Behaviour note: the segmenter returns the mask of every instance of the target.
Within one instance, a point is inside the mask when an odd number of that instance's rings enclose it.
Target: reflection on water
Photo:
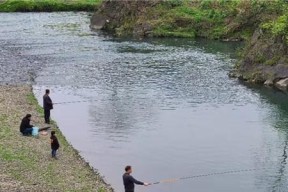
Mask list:
[[[287,179],[287,170],[286,166],[287,162],[287,156],[288,134],[288,117],[287,119],[288,110],[287,93],[276,89],[247,85],[251,89],[256,92],[260,94],[262,102],[268,103],[273,110],[271,110],[263,115],[263,121],[271,125],[278,134],[279,139],[276,144],[271,142],[266,144],[267,149],[266,153],[261,159],[263,163],[263,167],[273,167],[275,168],[274,172],[266,172],[268,171],[263,172],[261,176],[266,175],[266,177],[274,178],[268,183],[270,184],[269,191],[276,192],[281,191],[285,191],[288,184]]]
[[[287,191],[287,141],[288,105],[286,93],[265,88],[249,87],[227,77],[227,73],[233,65],[235,51],[239,45],[205,40],[169,39],[148,39],[144,41],[129,39],[118,39],[90,31],[88,14],[84,13],[13,13],[11,14],[0,14],[0,50],[1,82],[10,81],[20,83],[35,77],[34,91],[40,101],[44,90],[49,86],[54,102],[77,101],[82,100],[87,102],[56,105],[52,115],[67,138],[95,168],[101,172],[117,191],[123,191],[121,176],[125,165],[130,164],[134,166],[135,176],[141,180],[150,181],[216,172],[255,168],[258,171],[201,178],[173,183],[156,185],[147,188],[139,187],[139,191],[154,192],[189,192],[193,191],[202,192],[256,192]]]

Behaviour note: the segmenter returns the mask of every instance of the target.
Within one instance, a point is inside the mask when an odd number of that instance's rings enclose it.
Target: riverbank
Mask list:
[[[23,116],[27,113],[31,113],[33,117],[33,124],[39,127],[44,126],[43,121],[43,114],[42,109],[38,104],[33,94],[31,86],[0,86],[0,120],[1,124],[0,135],[0,162],[1,166],[0,177],[0,191],[84,191],[109,192],[113,191],[103,180],[101,176],[93,171],[89,165],[85,162],[67,141],[55,124],[52,124],[52,130],[55,130],[61,145],[58,153],[60,158],[56,161],[50,157],[50,144],[49,135],[45,136],[40,135],[40,138],[24,137],[19,133],[19,124]]]
[[[44,12],[65,11],[95,11],[100,4],[101,4],[102,0],[43,0],[39,1],[35,0],[0,0],[0,12]]]
[[[283,0],[267,1],[257,1],[237,0],[233,1],[213,0],[215,1],[207,0],[181,1],[177,0],[165,1],[160,0],[144,1],[123,1],[113,2],[109,0],[103,2],[99,9],[94,15],[91,20],[91,27],[95,29],[100,29],[112,32],[119,36],[152,37],[166,37],[201,38],[214,39],[224,41],[245,41],[246,43],[243,49],[239,51],[239,59],[230,75],[251,83],[263,84],[287,90],[288,86],[288,2]]]
[[[212,39],[219,39],[227,41],[239,41],[251,38],[256,26],[266,18],[262,15],[257,15],[266,8],[265,16],[272,14],[279,8],[275,6],[272,2],[258,1],[260,2],[242,0],[228,1],[216,0],[212,1],[208,0],[181,1],[175,0],[165,1],[161,0],[143,1],[120,1],[114,2],[110,0],[103,2],[99,9],[95,14],[94,18],[101,16],[110,21],[103,26],[103,30],[108,30],[113,32],[119,36],[126,36],[131,35],[143,37],[178,37],[193,38],[198,37]],[[96,20],[92,20],[92,26]]]

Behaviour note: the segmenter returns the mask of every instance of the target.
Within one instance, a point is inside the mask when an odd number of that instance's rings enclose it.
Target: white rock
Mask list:
[[[273,84],[273,80],[269,79],[267,79],[264,83],[265,86],[272,86]]]
[[[282,79],[275,83],[275,86],[278,88],[282,90],[286,90],[288,86],[288,78],[284,78],[286,79]]]

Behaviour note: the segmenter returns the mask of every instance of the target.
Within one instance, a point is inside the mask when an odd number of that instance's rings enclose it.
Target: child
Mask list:
[[[53,156],[51,157],[56,159],[56,152],[60,146],[57,138],[55,135],[55,131],[51,131],[51,138],[50,136],[51,142],[52,155]]]

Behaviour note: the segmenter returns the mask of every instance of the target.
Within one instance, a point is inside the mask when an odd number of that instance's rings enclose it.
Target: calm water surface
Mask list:
[[[288,191],[286,160],[287,156],[286,151],[288,139],[287,129],[288,121],[288,102],[286,94],[269,89],[248,87],[226,76],[233,65],[233,55],[238,45],[211,41],[180,39],[152,39],[144,41],[129,39],[117,39],[89,30],[89,15],[85,13],[14,13],[10,14],[0,14],[0,83],[12,82],[17,84],[34,80],[34,91],[40,101],[45,88],[50,88],[54,102],[79,101],[90,101],[55,105],[52,115],[67,138],[71,143],[91,165],[98,169],[108,182],[119,192],[123,191],[121,176],[125,165],[133,165],[135,177],[141,180],[151,182],[169,178],[244,169],[259,169],[256,171],[206,177],[147,187],[137,187],[137,191],[144,192],[282,192]]]

